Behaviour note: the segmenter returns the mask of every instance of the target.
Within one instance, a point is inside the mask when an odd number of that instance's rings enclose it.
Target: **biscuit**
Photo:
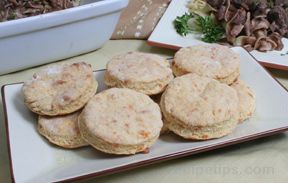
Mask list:
[[[242,122],[250,117],[251,117],[255,110],[256,106],[256,98],[254,92],[241,80],[237,80],[236,82],[231,85],[231,87],[235,89],[238,95],[239,101],[239,122]]]
[[[144,94],[130,89],[122,88],[111,88],[95,95],[87,104],[83,110],[79,118],[79,127],[83,138],[91,145],[100,151],[112,154],[133,154],[140,152],[146,151],[155,143],[159,136],[163,123],[161,119],[161,114],[159,106],[150,98]]]
[[[169,133],[169,130],[166,124],[164,116],[162,115],[162,119],[163,123],[162,130],[161,128],[160,135],[161,135]],[[159,94],[151,96],[151,99],[156,103],[159,105],[160,105],[161,97],[163,93],[162,93],[160,94]],[[162,114],[162,112],[160,113]]]
[[[106,70],[104,78],[106,85],[112,87],[125,88],[129,88],[148,95],[154,95],[162,92],[170,81],[174,78],[169,62],[164,58],[154,54],[137,52],[128,52],[127,54],[119,55],[114,57],[107,63]]]
[[[28,108],[32,111],[41,115],[55,116],[60,115],[68,114],[76,111],[83,107],[87,102],[96,92],[98,84],[93,75],[91,65],[82,62],[80,63],[76,63],[69,65],[60,66],[60,65],[51,66],[40,71],[34,74],[32,79],[24,83],[22,89],[24,96],[24,102]]]
[[[47,116],[39,116],[38,121],[38,132],[46,138],[52,143],[65,148],[75,148],[85,146],[89,144],[82,138],[82,137],[79,130],[78,123],[78,117],[80,113],[78,110],[77,112],[70,114],[62,116],[51,117]]]
[[[216,45],[202,45],[192,46],[180,49],[175,55],[172,65],[172,70],[176,76],[180,76],[189,73],[194,73],[198,75],[215,79],[223,83],[229,84],[229,85],[236,81],[240,74],[239,67],[240,69],[240,56],[232,50],[225,46],[214,44]]]
[[[238,112],[238,97],[236,91],[228,85],[219,82],[213,79],[199,76],[195,74],[186,74],[175,79],[170,83],[161,98],[160,105],[169,129],[180,136],[187,139],[204,140],[222,137],[230,133],[237,126]]]

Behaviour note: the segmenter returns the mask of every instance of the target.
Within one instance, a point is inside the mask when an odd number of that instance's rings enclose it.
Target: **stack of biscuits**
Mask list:
[[[222,137],[230,133],[236,128],[237,124],[243,121],[251,116],[255,109],[255,96],[253,92],[244,82],[239,79],[240,71],[240,56],[232,50],[225,46],[217,45],[198,45],[180,49],[175,55],[172,65],[173,72],[177,77],[168,86],[161,98],[160,103],[167,127],[176,134],[186,139],[204,140]]]
[[[83,62],[79,63],[75,63],[70,65],[57,65],[46,68],[34,74],[31,80],[26,81],[23,85],[22,89],[24,96],[24,102],[29,109],[33,112],[39,114],[38,123],[38,131],[52,143],[65,148],[75,148],[88,145],[86,141],[82,139],[78,126],[78,117],[83,107],[96,92],[98,84],[93,75],[92,66]]]
[[[200,45],[180,49],[176,54],[171,67],[169,62],[164,58],[155,54],[136,52],[130,52],[113,57],[107,64],[103,82],[110,88],[96,94],[97,84],[90,65],[83,62],[67,65],[49,67],[33,75],[32,79],[24,83],[23,87],[24,101],[28,108],[39,115],[38,124],[38,131],[52,143],[65,148],[74,148],[89,145],[100,151],[111,154],[134,154],[140,152],[148,152],[149,148],[156,142],[162,132],[169,130],[186,139],[204,140],[222,137],[232,132],[238,124],[251,116],[255,109],[255,95],[247,85],[239,79],[240,56],[227,47],[218,45]]]

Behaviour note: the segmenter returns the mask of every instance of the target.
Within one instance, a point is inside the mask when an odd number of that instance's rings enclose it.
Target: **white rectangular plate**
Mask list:
[[[148,154],[139,154],[128,156],[114,156],[101,153],[91,147],[87,147],[74,150],[68,150],[51,145],[48,141],[38,134],[36,129],[37,123],[37,117],[25,107],[21,91],[22,83],[6,85],[2,87],[2,95],[6,122],[8,146],[10,158],[12,177],[15,182],[44,182],[67,181],[108,174],[126,170],[162,161],[189,155],[218,148],[229,145],[281,132],[288,129],[288,92],[256,61],[243,49],[239,47],[232,49],[241,55],[241,78],[255,91],[257,100],[256,104],[257,106],[255,114],[252,118],[239,125],[233,133],[223,138],[205,141],[189,141],[178,138],[171,133],[160,137],[156,144],[153,146]],[[98,92],[106,88],[103,83],[103,76],[104,70],[95,72],[95,76],[100,85]]]
[[[149,38],[147,42],[151,45],[157,46],[174,49],[178,49],[183,47],[200,44],[208,44],[201,41],[199,34],[190,34],[184,37],[179,35],[174,28],[173,23],[174,19],[178,16],[182,16],[185,12],[189,12],[186,6],[190,0],[172,0],[169,6],[159,22]],[[288,50],[288,38],[283,38],[282,40],[284,44],[284,48],[280,51],[261,52],[257,51],[252,51],[251,53],[256,59],[256,60],[260,61],[262,65],[273,68],[283,69],[284,70],[288,70],[288,54],[286,54]]]

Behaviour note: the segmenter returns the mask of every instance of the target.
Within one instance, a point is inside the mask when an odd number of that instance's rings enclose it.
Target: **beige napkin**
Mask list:
[[[171,0],[130,0],[128,6],[122,13],[120,19],[114,32],[111,39],[147,39],[154,29],[158,22],[161,17],[165,11],[170,1]]]

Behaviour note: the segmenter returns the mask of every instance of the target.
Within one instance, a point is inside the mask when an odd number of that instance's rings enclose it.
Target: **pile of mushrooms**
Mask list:
[[[258,50],[263,52],[273,50],[280,50],[283,48],[282,37],[288,35],[288,0],[269,0],[271,1],[263,0],[207,0],[207,2],[212,9],[214,15],[217,21],[221,23],[225,24],[226,34],[226,41],[234,45],[240,45],[249,51],[254,50]]]

